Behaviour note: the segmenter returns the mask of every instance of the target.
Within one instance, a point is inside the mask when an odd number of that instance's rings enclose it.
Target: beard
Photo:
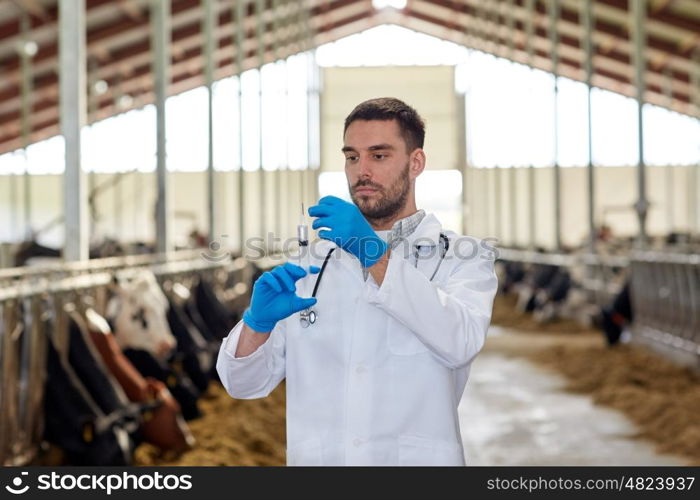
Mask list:
[[[367,180],[360,180],[350,190],[351,197],[353,201],[358,207],[365,218],[371,221],[379,221],[392,218],[404,208],[410,191],[409,163],[407,162],[405,167],[400,174],[396,181],[386,189],[379,185]],[[377,190],[377,195],[376,199],[370,198],[362,195],[356,196],[354,193],[356,189],[364,186],[370,187]]]

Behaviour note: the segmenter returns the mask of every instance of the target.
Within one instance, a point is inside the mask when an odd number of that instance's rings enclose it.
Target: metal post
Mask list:
[[[300,15],[301,41],[301,47],[306,65],[306,109],[307,113],[306,120],[306,134],[307,138],[306,151],[306,157],[301,174],[301,181],[303,185],[304,192],[304,196],[303,200],[305,205],[309,203],[310,197],[310,185],[311,163],[310,152],[311,142],[310,131],[311,112],[310,108],[311,90],[311,70],[309,58],[309,40],[307,11],[304,0],[299,0]]]
[[[638,245],[643,248],[647,243],[646,223],[648,210],[648,202],[646,196],[646,170],[644,154],[643,121],[643,111],[645,87],[645,80],[646,62],[645,57],[646,35],[645,28],[647,0],[637,0],[631,3],[631,35],[633,40],[635,77],[638,123],[637,131],[638,135],[638,152],[639,158],[637,171],[638,175],[638,200],[635,207],[637,212],[639,225]]]
[[[483,50],[485,46],[485,36],[484,29],[481,18],[482,14],[482,2],[475,2],[473,6],[473,27],[471,31],[474,36],[474,41],[479,44],[480,50]]]
[[[121,172],[115,175],[121,177],[120,181],[116,182],[114,189],[113,205],[114,223],[114,231],[113,236],[117,240],[124,237],[124,228],[123,205],[122,200],[124,199],[122,186],[126,179],[126,172]],[[113,99],[112,105],[116,109],[122,94],[121,81],[122,77],[119,71],[115,76],[112,95]],[[132,167],[134,168],[128,172],[136,178],[137,168]]]
[[[494,2],[490,2],[489,8],[490,10],[490,16],[487,16],[487,21],[490,23],[487,28],[491,33],[491,41],[492,53],[496,56],[503,57],[503,53],[500,50],[500,45],[501,41],[499,36],[499,32],[501,24],[500,0]]]
[[[696,44],[696,46],[693,50],[692,54],[693,66],[693,70],[691,73],[691,101],[694,106],[696,115],[700,118],[700,44]]]
[[[466,132],[466,94],[462,93],[456,95],[457,125],[456,129],[457,133],[457,139],[456,143],[458,148],[458,153],[457,157],[458,161],[457,169],[462,175],[461,209],[462,223],[461,233],[466,235],[468,230],[467,217],[467,204],[468,202],[466,190],[467,185],[466,180],[467,171]]]
[[[689,219],[689,233],[700,233],[700,228],[698,227],[700,223],[700,214],[698,208],[698,192],[700,180],[700,176],[698,172],[700,165],[692,165],[688,167],[689,169],[688,189]]]
[[[274,227],[277,237],[281,238],[282,232],[282,220],[280,217],[280,213],[282,206],[281,199],[282,199],[281,174],[282,165],[277,163],[271,177],[273,184],[273,188],[274,196],[271,197],[271,212],[276,220],[274,222]],[[279,71],[280,65],[280,61],[278,61],[279,53],[279,40],[278,38],[280,26],[280,18],[279,14],[280,0],[272,0],[272,9],[271,11],[273,16],[272,23],[272,64],[275,68],[275,72]],[[276,74],[275,83],[275,94],[279,93],[279,80]],[[276,94],[275,98],[279,98]]]
[[[536,188],[536,174],[534,165],[531,164],[528,169],[528,189],[529,195],[528,204],[528,208],[530,220],[530,225],[529,246],[531,250],[537,246],[536,233],[536,202],[535,198]]]
[[[534,165],[530,164],[528,170],[528,208],[529,230],[529,243],[530,249],[534,249],[536,245],[536,208],[535,199],[536,195],[535,184],[535,174]],[[526,0],[527,18],[526,31],[527,63],[530,67],[531,71],[533,70],[534,54],[534,43],[533,45],[534,32],[535,0]]]
[[[507,10],[508,14],[506,20],[507,24],[508,38],[508,59],[512,62],[514,59],[515,25],[515,9],[514,0],[508,0],[507,6]]]
[[[473,231],[474,226],[473,207],[475,206],[474,171],[474,166],[471,160],[470,154],[471,136],[471,125],[469,112],[471,89],[471,82],[469,82],[465,91],[464,101],[465,105],[462,110],[464,117],[464,127],[465,145],[464,149],[465,159],[465,163],[463,183],[463,190],[465,193],[467,221],[466,219],[463,235]]]
[[[316,32],[312,21],[310,4],[307,8],[307,20],[313,73],[314,93],[314,107],[313,111],[314,137],[315,143],[313,163],[313,182],[311,194],[314,203],[318,198],[318,190],[321,162],[321,75],[320,68],[316,61]]]
[[[306,201],[312,204],[315,200],[315,194],[317,189],[318,173],[320,166],[320,126],[319,105],[320,99],[319,92],[318,69],[315,59],[314,36],[311,21],[308,1],[303,4],[305,39],[307,54],[307,165],[307,185],[308,191]]]
[[[517,243],[517,222],[516,218],[517,216],[516,203],[517,199],[516,180],[516,170],[514,166],[509,167],[509,219],[510,245],[515,247]],[[508,53],[508,57],[513,64],[514,60],[514,53],[515,31],[516,22],[515,17],[515,4],[514,0],[508,0],[507,7]]]
[[[142,219],[143,207],[141,206],[143,201],[143,183],[139,177],[143,175],[135,168],[133,178],[133,218],[134,216],[132,238],[137,239],[141,239],[141,227],[140,223]]]
[[[318,146],[317,153],[318,153],[316,175],[313,197],[314,195],[314,202],[320,198],[319,179],[321,172],[321,160],[322,154],[323,134],[322,125],[323,109],[322,98],[321,98],[323,91],[323,72],[316,62],[314,57],[316,74],[317,76],[317,101],[318,103],[317,118],[318,116],[317,125],[318,136],[317,141]]]
[[[293,214],[297,213],[292,205],[292,190],[290,189],[291,181],[291,175],[289,159],[289,131],[284,142],[284,155],[283,168],[280,181],[286,188],[284,191],[284,204],[280,205],[283,207],[280,216],[280,220],[284,231],[288,231],[287,228],[291,227]],[[285,7],[285,16],[283,25],[286,37],[284,38],[285,70],[284,104],[282,112],[284,113],[284,122],[286,125],[286,130],[290,131],[289,122],[288,105],[289,97],[289,78],[288,61],[290,50],[290,39],[288,33],[291,24],[289,7],[289,3]],[[285,238],[289,235],[285,233]]]
[[[0,414],[0,463],[4,466],[12,455],[13,451],[11,446],[17,432],[17,394],[18,386],[16,378],[18,370],[18,355],[16,347],[16,339],[11,334],[16,324],[16,316],[19,309],[14,301],[0,302],[0,352],[0,404],[3,410]]]
[[[114,231],[113,236],[115,240],[119,240],[124,235],[123,226],[122,209],[123,191],[122,187],[125,180],[125,172],[121,172],[115,175],[122,177],[116,184],[114,188],[113,200],[114,220]]]
[[[527,62],[528,65],[532,66],[533,62],[534,50],[533,40],[534,36],[534,27],[535,5],[535,0],[526,0],[525,5],[527,13],[526,15],[527,20],[525,28],[526,28],[526,40]]]
[[[262,90],[263,86],[262,68],[264,64],[264,54],[265,50],[264,41],[264,25],[263,21],[264,5],[263,0],[255,0],[256,24],[256,41],[258,66],[259,118],[259,131],[260,131],[258,160],[259,164],[259,170],[258,168],[260,182],[259,185],[260,234],[264,239],[263,246],[267,244],[266,225],[267,194],[266,189],[266,176],[263,161],[263,141],[264,137],[263,116],[263,94]]]
[[[674,175],[674,165],[664,165],[665,173],[666,205],[667,232],[670,233],[675,230]],[[670,66],[664,67],[664,83],[663,90],[668,108],[671,109],[673,104],[673,78]]]
[[[84,177],[81,166],[81,131],[86,119],[86,65],[85,0],[64,0],[59,3],[59,70],[60,92],[60,116],[61,132],[65,140],[64,208],[65,216],[65,239],[63,257],[66,261],[86,260],[88,256],[88,243],[86,211],[87,202]]]
[[[18,194],[19,188],[18,184],[19,182],[18,175],[13,173],[8,177],[9,201],[10,208],[9,215],[12,227],[11,233],[14,240],[15,237],[18,241],[21,241],[18,204],[19,204]]]
[[[305,49],[304,31],[303,28],[304,18],[303,5],[301,1],[295,2],[295,41],[297,54],[303,52]]]
[[[494,165],[493,169],[494,171],[494,200],[495,236],[499,241],[499,245],[502,244],[503,237],[502,224],[502,213],[501,209],[502,205],[502,198],[501,194],[502,188],[502,180],[501,169],[498,165]]]
[[[692,211],[694,223],[690,230],[694,230],[696,234],[700,234],[700,198],[697,194],[700,190],[700,157],[695,165],[690,167],[693,174],[690,185],[691,193],[690,199],[693,204]],[[694,104],[696,116],[700,117],[700,45],[696,45],[692,53],[693,65],[693,70],[691,73],[691,91],[692,93],[691,100]]]
[[[170,2],[159,0],[151,0],[151,43],[153,54],[153,64],[157,136],[156,150],[157,166],[156,172],[157,180],[156,225],[156,250],[160,253],[170,252],[173,248],[170,228],[168,182],[166,150],[166,105],[167,91],[170,80],[170,35],[171,31],[170,22]]]
[[[593,7],[593,0],[585,0],[583,8],[584,47],[585,57],[584,65],[587,90],[587,128],[588,146],[587,151],[588,161],[587,165],[588,199],[589,248],[592,253],[596,251],[595,195],[595,184],[593,156],[592,99],[593,52],[593,44],[592,35],[594,26]]]
[[[31,99],[33,72],[32,67],[32,60],[33,54],[30,49],[30,15],[23,9],[21,16],[21,31],[22,35],[21,60],[21,127],[22,145],[25,164],[25,170],[23,178],[24,196],[24,217],[25,239],[28,240],[32,237],[31,216],[31,177],[28,171],[28,155],[27,149],[31,141],[31,125],[30,121],[31,111]]]
[[[553,127],[553,158],[554,180],[554,211],[555,241],[556,249],[560,251],[562,247],[561,226],[561,174],[558,159],[559,122],[558,117],[559,77],[558,73],[559,65],[559,55],[558,51],[559,39],[557,26],[560,16],[560,9],[559,0],[550,0],[549,8],[550,18],[550,38],[551,50],[552,70],[554,82],[553,91],[553,115],[554,120]]]
[[[218,17],[214,8],[214,0],[204,0],[204,14],[203,27],[205,42],[204,50],[205,66],[205,79],[208,97],[208,157],[207,180],[208,220],[209,221],[208,236],[208,242],[214,242],[217,238],[216,232],[217,228],[217,222],[215,212],[214,168],[213,123],[213,91],[214,69],[214,55],[216,47],[214,36],[214,30],[217,24]]]
[[[276,197],[278,201],[275,214],[277,219],[277,230],[280,237],[286,237],[288,212],[290,211],[289,200],[289,190],[282,187],[288,187],[287,178],[287,137],[285,134],[284,139],[284,143],[281,147],[283,152],[281,161],[278,166],[277,173]],[[280,112],[284,118],[280,118],[286,123],[287,105],[287,63],[284,56],[287,49],[286,44],[286,40],[281,37],[282,30],[287,27],[286,17],[281,16],[287,12],[286,7],[281,0],[274,0],[275,10],[274,37],[274,47],[276,58],[282,58],[277,62],[284,71],[284,87],[280,87],[279,90],[281,97],[284,101]],[[286,133],[288,133],[288,127],[285,127]]]
[[[474,45],[473,31],[474,31],[473,27],[471,23],[471,18],[467,17],[464,22],[463,41],[463,45],[466,47],[473,47]]]
[[[314,52],[312,50],[307,53],[307,160],[306,164],[308,190],[306,202],[311,203],[314,191],[313,186],[316,173],[316,155],[314,151],[316,136],[317,106],[316,99],[317,97]]]
[[[88,57],[87,66],[87,79],[88,83],[87,98],[87,122],[88,126],[92,126],[97,119],[98,103],[98,94],[96,89],[98,66],[98,60],[94,57]],[[89,188],[91,188],[90,193],[91,193],[94,186],[92,183]]]
[[[510,231],[511,245],[515,247],[517,244],[517,191],[516,187],[517,185],[516,181],[517,169],[514,167],[510,167],[510,182],[509,186],[510,196]]]
[[[242,87],[242,75],[244,67],[244,50],[245,34],[244,25],[246,13],[247,0],[240,0],[235,3],[235,8],[233,13],[235,20],[235,26],[236,48],[235,60],[236,66],[235,71],[238,76],[238,119],[239,159],[238,186],[238,197],[239,205],[238,216],[239,238],[239,250],[242,257],[245,253],[245,174],[243,166],[244,157],[243,154],[243,137],[242,132],[244,124],[242,109],[243,108]]]
[[[98,107],[98,97],[95,87],[97,80],[96,75],[98,70],[96,57],[89,57],[87,63],[87,78],[88,82],[87,99],[87,121],[88,127],[92,128],[93,123],[96,121],[96,115]],[[96,173],[93,167],[87,175],[88,183],[87,195],[89,208],[89,233],[91,238],[95,236],[97,231],[97,227],[96,186]]]
[[[303,7],[301,2],[294,2],[295,8],[294,16],[295,36],[295,45],[296,55],[299,55],[304,49],[304,43],[302,26],[304,16],[302,11]],[[299,185],[299,202],[306,202],[305,166],[301,164],[301,170],[297,173]]]

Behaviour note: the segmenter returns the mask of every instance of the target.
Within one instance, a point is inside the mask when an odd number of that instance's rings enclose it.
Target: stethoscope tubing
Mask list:
[[[321,279],[329,260],[332,254],[337,247],[333,247],[327,254],[322,265],[315,283],[313,291],[311,297],[315,299]]]

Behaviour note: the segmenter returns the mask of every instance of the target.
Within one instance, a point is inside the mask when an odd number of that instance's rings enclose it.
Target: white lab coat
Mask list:
[[[370,275],[365,282],[359,261],[349,253],[336,248],[328,263],[317,294],[317,323],[301,329],[298,313],[278,322],[267,342],[247,357],[234,357],[243,322],[236,325],[222,344],[217,363],[217,370],[228,393],[235,398],[248,399],[265,397],[286,377],[287,398],[287,461],[289,465],[465,465],[457,409],[467,381],[471,363],[484,344],[497,285],[494,269],[494,250],[479,239],[461,237],[445,230],[451,245],[433,281],[428,281],[440,260],[439,239],[441,224],[429,213],[402,245],[392,250],[383,284],[379,287]],[[320,266],[333,243],[325,240],[314,242],[311,263]],[[297,294],[311,297],[315,274],[297,281]],[[414,242],[422,247],[417,269],[414,265]]]

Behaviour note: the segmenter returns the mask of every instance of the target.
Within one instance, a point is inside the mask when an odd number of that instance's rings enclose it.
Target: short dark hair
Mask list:
[[[423,148],[425,133],[425,123],[416,110],[399,99],[388,97],[366,100],[355,107],[345,120],[344,134],[352,122],[358,120],[378,120],[385,121],[396,120],[409,153],[418,148]]]

